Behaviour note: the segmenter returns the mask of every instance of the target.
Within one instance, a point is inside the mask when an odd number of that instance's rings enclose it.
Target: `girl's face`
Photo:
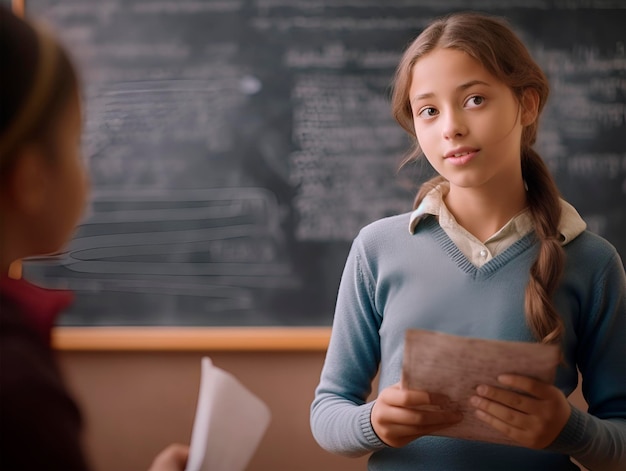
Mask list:
[[[82,128],[82,119],[79,99],[77,96],[72,98],[59,117],[54,138],[54,149],[45,149],[54,152],[45,163],[47,199],[41,213],[40,226],[45,235],[48,247],[42,249],[44,253],[59,251],[72,236],[82,214],[86,201],[88,189],[88,181],[80,149],[80,143]]]
[[[412,70],[412,79],[409,94],[411,102],[415,132],[420,146],[427,159],[437,172],[450,182],[451,187],[479,188],[508,185],[517,178],[521,179],[521,140],[522,128],[519,103],[509,88],[492,75],[477,61],[464,52],[452,49],[436,49],[418,60]]]

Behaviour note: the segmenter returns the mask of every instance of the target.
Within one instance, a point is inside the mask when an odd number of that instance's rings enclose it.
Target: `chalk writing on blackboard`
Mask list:
[[[434,17],[459,9],[476,9],[507,17],[551,80],[551,96],[542,119],[537,148],[553,172],[564,197],[580,211],[590,227],[626,253],[626,216],[623,211],[626,192],[625,108],[626,104],[625,4],[616,0],[514,0],[507,3],[493,0],[225,0],[63,0],[27,0],[27,13],[47,21],[59,34],[75,58],[85,82],[85,152],[91,171],[94,191],[91,211],[65,254],[54,259],[29,263],[26,274],[46,284],[76,289],[78,302],[62,321],[67,324],[208,325],[330,325],[342,268],[351,242],[361,227],[379,218],[409,211],[416,188],[431,172],[424,161],[398,171],[398,167],[410,142],[392,118],[388,100],[394,69],[404,47]]]

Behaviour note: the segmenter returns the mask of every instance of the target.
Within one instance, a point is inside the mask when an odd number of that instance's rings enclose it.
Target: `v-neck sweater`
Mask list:
[[[422,437],[399,449],[386,446],[375,434],[369,418],[374,401],[366,402],[371,390],[371,382],[380,368],[379,391],[400,380],[405,330],[418,328],[477,338],[533,342],[534,338],[525,321],[524,298],[530,268],[536,257],[538,244],[531,232],[479,268],[470,263],[432,216],[421,222],[413,235],[406,230],[410,215],[403,214],[378,221],[362,229],[352,245],[340,284],[331,339],[320,381],[311,410],[312,431],[319,445],[332,452],[353,456],[374,452],[369,461],[369,470],[464,470],[539,470],[561,471],[578,469],[570,460],[570,455],[591,469],[621,469],[626,460],[626,279],[623,266],[615,249],[604,239],[586,231],[565,246],[566,260],[564,275],[554,296],[554,303],[565,324],[563,347],[564,362],[558,369],[555,384],[567,396],[577,387],[579,368],[583,376],[583,393],[589,405],[589,413],[573,408],[569,421],[557,439],[545,450],[537,451],[526,448],[431,436]]]
[[[521,211],[513,217],[495,233],[482,242],[458,223],[446,205],[445,198],[449,191],[449,183],[447,182],[438,185],[427,193],[417,209],[410,214],[409,232],[413,233],[421,220],[431,215],[436,216],[441,227],[464,255],[475,265],[479,267],[488,262],[495,256],[503,252],[512,244],[533,230],[532,218],[528,207]],[[561,239],[561,245],[565,245],[575,238],[586,229],[586,224],[574,207],[562,199],[560,200],[561,214],[558,228]]]

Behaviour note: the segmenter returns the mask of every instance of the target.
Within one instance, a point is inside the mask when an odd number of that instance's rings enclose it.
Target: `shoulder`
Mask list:
[[[49,349],[40,336],[38,336],[35,330],[30,327],[26,321],[24,312],[20,309],[9,299],[5,296],[0,295],[0,336],[2,340],[0,346],[3,350],[10,344],[18,343],[19,344],[30,345],[36,349],[44,348]]]
[[[618,298],[626,293],[626,275],[623,262],[615,247],[602,237],[588,231],[585,231],[564,247],[566,255],[564,281],[572,283],[577,289],[580,294],[586,293],[599,304],[607,297]]]
[[[21,470],[50,469],[84,470],[88,468],[80,444],[82,421],[79,409],[66,388],[49,345],[34,330],[29,328],[23,318],[25,314],[5,299],[0,298],[2,305],[0,316],[0,356],[2,360],[0,371],[0,434],[3,438],[0,448],[4,463],[13,470],[18,462]],[[37,449],[37,454],[28,454],[31,449]],[[43,435],[36,430],[48,430]]]
[[[432,244],[437,239],[432,237],[434,228],[440,227],[434,218],[427,218],[412,232],[410,228],[411,213],[407,213],[380,219],[370,224],[361,229],[352,246],[352,255],[358,259],[366,260],[374,272],[374,266],[384,263],[393,267],[403,266],[409,254],[416,259],[434,253]]]
[[[621,259],[616,249],[612,244],[602,237],[587,230],[585,230],[578,236],[564,247],[567,257],[568,264],[582,268],[591,269],[593,268],[600,269],[612,264],[622,264]]]
[[[27,384],[37,383],[51,380],[56,383],[57,369],[49,345],[33,329],[29,327],[24,319],[24,314],[18,308],[5,298],[0,298],[2,306],[0,317],[0,355],[2,359],[2,367],[0,371],[0,380],[3,396],[15,392],[19,397],[19,391]]]
[[[423,243],[423,235],[426,230],[426,224],[420,224],[420,229],[413,235],[409,227],[411,212],[389,217],[378,220],[364,227],[353,242],[350,258],[375,278],[382,272],[389,273],[396,273],[406,266],[407,257],[419,258],[428,251],[428,245]]]
[[[383,244],[387,245],[392,242],[398,242],[406,238],[410,238],[411,234],[409,230],[410,217],[411,213],[406,213],[384,218],[376,221],[362,228],[358,235],[356,240],[363,244],[366,247],[371,247]]]

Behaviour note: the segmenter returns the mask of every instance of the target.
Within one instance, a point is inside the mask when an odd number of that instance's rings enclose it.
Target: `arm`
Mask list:
[[[578,365],[583,377],[583,394],[589,406],[587,413],[572,407],[572,412],[563,430],[549,449],[568,454],[592,471],[608,471],[626,468],[626,277],[619,257],[614,250],[604,269],[593,281],[593,295],[588,305],[584,307],[586,316],[579,332]]]
[[[375,402],[365,403],[371,391],[371,382],[376,373],[381,356],[379,330],[382,318],[376,307],[374,292],[374,277],[363,254],[361,242],[357,239],[349,256],[340,287],[332,336],[320,384],[317,389],[311,412],[311,424],[314,436],[322,447],[329,451],[350,456],[357,456],[389,446],[400,447],[422,436],[451,425],[461,420],[462,415],[448,408],[449,399],[441,395],[420,391],[402,389],[398,383],[382,390]]]
[[[320,380],[311,409],[311,426],[314,437],[321,446],[328,451],[349,456],[359,456],[383,448],[384,444],[374,433],[370,419],[373,402],[366,403],[366,399],[371,391],[371,382],[376,374],[380,358],[380,340],[378,332],[382,318],[375,308],[373,282],[370,271],[364,265],[364,258],[360,238],[357,238],[352,247],[341,279],[330,343]]]

